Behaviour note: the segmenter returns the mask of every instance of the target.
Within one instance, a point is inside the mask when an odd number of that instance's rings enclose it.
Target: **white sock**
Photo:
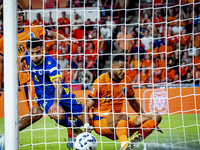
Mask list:
[[[127,141],[123,142],[122,141],[121,148],[127,143],[129,142]]]

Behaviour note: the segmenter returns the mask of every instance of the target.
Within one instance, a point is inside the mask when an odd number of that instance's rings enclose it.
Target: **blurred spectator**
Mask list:
[[[182,61],[181,66],[180,68],[179,66],[179,72],[181,76],[181,80],[185,80],[188,72],[189,72],[189,68],[190,67],[186,66],[186,62],[184,61]]]
[[[83,51],[81,46],[78,46],[78,51],[74,54],[72,56],[72,68],[78,68],[78,63],[83,63],[84,65],[84,58]]]
[[[149,77],[151,84],[152,82],[155,83],[160,83],[161,81],[161,76],[162,70],[160,69],[156,69],[156,65],[154,61],[153,63],[153,69],[154,67],[153,72],[153,77],[152,74],[152,70],[148,72]]]
[[[152,42],[150,42],[149,45],[150,49],[145,52],[147,52],[153,54],[153,58],[156,59],[158,55],[158,53],[159,53],[157,48],[154,48],[154,43],[152,47]]]
[[[134,65],[134,63],[130,63],[130,69],[127,70],[126,75],[130,77],[132,82],[136,83],[135,82],[136,79],[135,78],[137,77],[138,73],[138,69],[134,69],[136,68]]]
[[[176,17],[177,19],[179,15],[178,13],[175,17],[173,8],[170,8],[169,11],[169,16],[167,17],[167,21],[172,23],[169,23],[169,26],[174,26],[175,24],[175,22],[172,22],[176,20]]]
[[[172,28],[171,30],[170,28],[168,33],[170,33],[166,36],[168,36],[169,44],[169,46],[170,44],[173,48],[174,46],[176,43],[177,41],[178,43],[178,36],[174,34]]]
[[[93,48],[95,48],[93,42],[90,42],[89,45],[88,49],[85,53],[85,59],[86,65],[86,69],[92,68],[96,67],[97,63],[97,51]]]
[[[134,59],[130,62],[135,65],[134,66],[134,67],[139,69],[142,65],[142,61],[138,60],[140,59],[138,56],[138,54],[134,54]]]
[[[162,34],[160,32],[158,35],[158,39],[155,40],[155,47],[159,48],[160,46],[166,44],[164,42],[164,38],[162,38]]]
[[[45,26],[45,22],[41,19],[41,14],[39,13],[37,13],[36,17],[38,18],[31,23],[34,25],[43,25],[43,22]]]
[[[173,50],[180,50],[180,46],[179,48],[180,45],[179,44],[181,43],[177,42],[176,42],[173,48]]]
[[[189,41],[187,47],[188,54],[192,59],[194,55],[195,56],[196,56],[196,52],[197,48],[195,47],[193,47],[192,41]]]
[[[71,35],[77,39],[77,40],[84,39],[84,31],[83,26],[78,26],[78,28],[74,30],[73,31],[73,35]]]
[[[71,71],[70,66],[71,65],[67,64],[64,71],[63,71],[62,75],[62,79],[65,83],[70,84],[71,84],[72,78],[74,75],[74,70],[72,70]]]
[[[186,23],[185,19],[186,21],[187,17],[185,13],[184,9],[181,9],[181,14],[180,18],[181,22],[181,27],[185,28]]]
[[[163,68],[163,70],[165,66],[166,68],[166,62],[167,64],[165,57],[165,53],[161,53],[160,56],[160,60],[159,58],[156,62],[156,68]]]
[[[111,37],[111,29],[107,27],[107,24],[106,26],[104,21],[103,25],[104,24],[101,28],[100,30],[101,36],[105,41],[106,39],[106,51],[109,52],[111,48],[111,39],[110,41]]]
[[[192,33],[193,31],[193,11],[191,11],[191,12],[187,14],[190,16],[186,16],[190,19],[186,21],[185,29],[187,30],[187,33]]]
[[[54,23],[52,18],[49,18],[49,23],[47,23],[46,29],[49,30],[54,30],[55,28]]]
[[[141,40],[141,41],[144,46],[145,51],[148,51],[146,50],[150,49],[149,43],[153,41],[153,40],[152,36],[149,35],[149,31],[147,28],[145,31],[145,35]]]
[[[65,31],[64,35],[66,38],[70,38],[71,37],[70,34],[70,27],[68,26],[65,27]]]
[[[69,60],[68,60],[64,58],[65,56],[61,53],[62,54],[58,56],[58,61],[57,61],[60,66],[60,69],[65,69],[66,65],[70,64],[69,63]]]
[[[76,13],[74,14],[75,16],[74,20],[72,20],[71,25],[74,25],[83,24],[83,22],[81,18],[80,19],[79,14]],[[72,26],[72,30],[78,29],[78,26]]]
[[[183,50],[185,47],[186,45],[187,47],[187,45],[190,40],[190,39],[189,35],[186,35],[187,31],[186,33],[186,29],[183,29],[181,36],[181,45]]]
[[[191,70],[191,74],[193,78],[194,80],[195,78],[195,84],[200,84],[200,71],[197,70],[197,65],[196,67],[195,65],[193,70]]]
[[[175,76],[173,84],[180,84],[179,75],[179,73],[175,73]]]
[[[85,86],[86,89],[91,89],[92,84],[93,80],[93,75],[90,71],[86,69],[86,70],[83,69],[83,65],[82,63],[78,63],[78,68],[74,73],[73,79],[72,81],[73,85],[75,83],[80,83],[84,84],[85,84]],[[86,84],[84,83],[92,83],[88,85],[89,84]]]
[[[116,25],[114,21],[110,19],[112,18],[111,17],[109,14],[107,17],[106,23],[107,27],[111,29],[112,33],[112,38],[116,38]]]
[[[114,21],[112,19],[111,21],[111,16],[109,14],[107,17],[106,23],[107,27],[111,29],[111,30],[115,30],[116,29],[116,25]]]
[[[181,26],[179,28],[179,22],[177,20],[175,23],[175,27],[174,25],[172,28],[174,34],[178,34],[181,33],[184,28],[185,27]]]
[[[119,53],[130,53],[132,48],[134,44],[134,41],[133,40],[129,40],[127,39],[132,39],[132,34],[128,34],[128,28],[124,26],[121,26],[121,30],[122,32],[117,39],[117,47],[119,51]],[[125,43],[126,40],[126,45]]]
[[[188,64],[191,64],[192,63],[192,59],[189,57],[188,52],[189,51],[184,51],[184,53],[183,57],[181,61],[185,61],[187,65]]]
[[[200,33],[198,32],[197,27],[194,27],[194,47],[199,48],[200,48]]]
[[[144,58],[144,56],[143,56],[144,54],[143,53],[145,53],[145,50],[144,50],[144,45],[142,44],[141,43],[139,44],[140,41],[138,41],[136,40],[136,44],[133,46],[132,51],[131,51],[132,53],[142,54],[142,56],[140,56],[140,58]],[[138,46],[139,45],[139,46]]]
[[[130,0],[116,0],[115,2],[115,6],[119,5],[120,7],[120,9],[124,9],[128,7],[129,3]],[[126,5],[126,6],[125,7],[125,5]]]
[[[97,36],[97,31],[95,30],[93,30],[92,35],[93,42],[95,49],[96,50],[98,50],[96,51],[100,53],[98,54],[104,54],[105,49],[106,51],[106,46],[104,42],[102,37],[99,35],[99,39]]]
[[[64,7],[69,8],[70,6],[70,0],[66,0],[66,6]]]
[[[171,28],[171,26],[167,25],[166,27],[166,23],[163,23],[160,28],[159,31],[159,33],[163,34],[162,35],[162,37],[166,37],[168,32]]]
[[[199,23],[199,21],[200,15],[197,14],[197,10],[195,8],[194,13],[194,24],[196,27]]]
[[[45,51],[50,55],[56,59],[57,59],[57,55],[58,55],[62,52],[58,50],[57,49],[57,41],[46,41],[45,44]]]
[[[157,29],[159,29],[161,26],[160,22],[164,22],[164,20],[162,16],[161,17],[161,12],[160,14],[158,9],[157,11],[156,9],[153,20]],[[155,4],[155,1],[154,2]]]
[[[66,13],[64,10],[62,13],[62,17],[60,18],[58,18],[58,25],[61,25],[58,27],[60,27],[64,30],[65,30],[65,26],[60,26],[63,25],[69,25],[70,24],[70,20],[66,17]]]
[[[28,26],[30,24],[29,21],[30,20],[25,19],[25,16],[27,16],[27,12],[26,11],[24,16],[23,14],[23,24],[21,25],[26,26]]]
[[[181,82],[184,84],[192,84],[193,82],[192,76],[190,72],[187,72],[186,76],[185,81]]]
[[[146,69],[144,68],[142,68],[142,70],[140,74],[140,83],[149,83],[149,77]]]
[[[167,82],[172,82],[173,81],[175,77],[175,73],[174,69],[170,68],[171,67],[168,63],[167,65],[167,77],[166,74],[166,69],[163,70],[161,76],[161,78],[162,82],[166,82],[166,76],[167,78]]]
[[[57,2],[55,0],[53,3],[53,8],[57,8],[58,6],[57,7]]]
[[[146,53],[144,59],[145,57],[145,59],[142,64],[142,67],[145,68],[152,68],[152,61],[151,57],[149,53]]]
[[[124,26],[121,26],[121,28],[122,34],[119,35],[116,42],[117,42],[117,47],[119,51],[119,53],[131,53],[131,50],[134,44],[134,40],[132,40],[132,34],[128,34],[128,28]],[[125,43],[126,41],[126,45]]]
[[[194,63],[197,67],[198,70],[200,70],[200,50],[199,48],[196,52],[197,54],[194,58]]]
[[[178,66],[180,65],[179,60],[180,62],[179,50],[176,50],[172,55],[172,65],[177,67],[175,69],[177,72],[178,70]]]
[[[152,20],[151,19],[147,19],[147,22],[148,24],[146,28],[147,29],[150,31],[149,35],[155,37],[159,36],[158,35],[157,29],[155,25],[152,25]],[[141,34],[142,34],[142,33],[141,32]]]
[[[169,44],[169,40],[167,40],[167,44],[165,40],[164,40],[165,41],[165,45],[160,46],[159,51],[159,53],[163,52],[167,53],[167,56],[170,57],[172,56],[172,53],[171,52],[173,51],[173,47],[170,45]]]
[[[103,24],[100,31],[101,33],[102,38],[105,39],[110,39],[111,37],[111,29],[107,27],[108,26],[104,24],[106,23],[101,23]]]
[[[92,31],[93,30],[93,26],[94,22],[93,23],[89,17],[85,23],[86,26],[85,27],[86,31]]]

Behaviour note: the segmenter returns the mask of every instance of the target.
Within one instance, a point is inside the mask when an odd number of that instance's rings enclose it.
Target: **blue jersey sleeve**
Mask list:
[[[56,61],[53,57],[49,56],[49,58],[46,63],[48,64],[46,64],[47,66],[48,72],[51,83],[52,81],[52,80],[58,77],[61,77],[59,69]]]

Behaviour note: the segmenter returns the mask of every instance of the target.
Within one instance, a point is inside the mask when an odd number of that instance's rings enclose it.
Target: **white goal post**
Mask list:
[[[4,80],[5,84],[4,91],[4,114],[5,136],[5,144],[6,150],[15,150],[19,149],[18,136],[18,64],[17,57],[18,59],[17,42],[17,0],[4,0],[3,6],[4,10],[3,14],[4,30]]]

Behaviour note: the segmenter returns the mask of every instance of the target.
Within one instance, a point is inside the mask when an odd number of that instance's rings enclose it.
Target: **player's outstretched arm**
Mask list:
[[[134,95],[132,97],[128,97],[128,100],[130,105],[135,111],[136,112],[140,115],[140,114],[145,113],[140,104],[137,100]]]
[[[57,116],[58,116],[57,113],[58,112],[64,112],[63,108],[58,105],[60,99],[62,95],[63,88],[61,84],[62,83],[61,81],[61,77],[57,77],[53,79],[52,82],[55,88],[55,96],[53,105],[51,106],[49,112],[47,113],[54,113],[49,116],[52,118],[53,118]],[[55,118],[57,120],[61,118]]]
[[[88,97],[85,101],[85,103],[83,109],[83,113],[86,115],[83,115],[83,119],[84,129],[85,127],[84,132],[90,132],[91,134],[91,131],[89,123],[89,117],[90,119],[89,113],[90,109],[94,106],[95,102],[96,101],[94,101],[89,98]]]
[[[70,40],[72,40],[72,43],[78,43],[76,39],[71,37],[71,39],[67,38],[66,38],[60,34],[56,32],[52,31],[48,31],[46,36],[52,39],[56,39],[66,41],[64,42],[68,45],[70,45]]]

